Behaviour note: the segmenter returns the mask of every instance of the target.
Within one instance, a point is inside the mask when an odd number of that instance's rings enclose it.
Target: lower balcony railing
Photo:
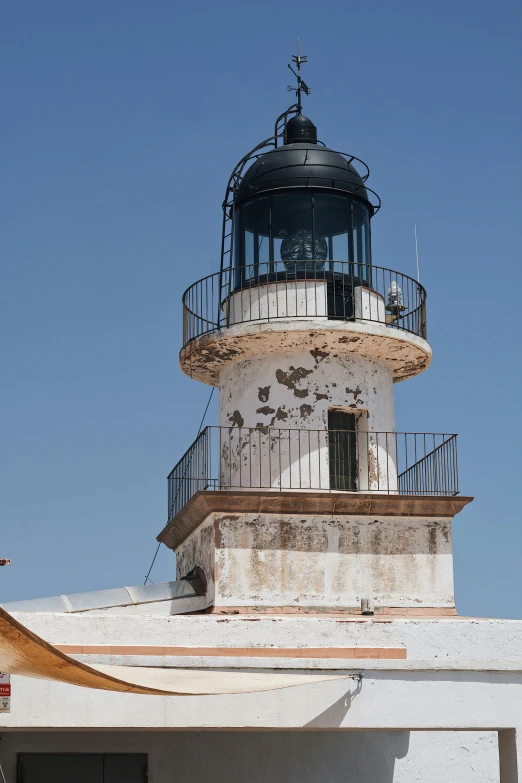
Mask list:
[[[211,426],[204,429],[168,476],[168,518],[173,519],[197,491],[206,489],[223,490],[263,489],[276,491],[293,490],[370,492],[390,494],[451,496],[458,494],[457,435],[433,433],[368,432],[360,430],[310,430]]]

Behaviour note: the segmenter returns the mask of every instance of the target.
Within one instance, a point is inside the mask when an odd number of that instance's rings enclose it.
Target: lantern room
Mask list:
[[[343,261],[366,265],[371,263],[370,232],[370,219],[375,210],[368,197],[363,178],[346,157],[317,143],[315,128],[311,121],[300,114],[288,122],[283,145],[258,157],[245,174],[235,194],[234,205],[234,223],[235,239],[234,266],[238,268],[261,264],[282,264],[298,271],[304,268],[307,262],[316,262],[316,269],[323,269],[326,261]],[[314,129],[307,141],[294,141],[292,130],[299,120],[299,129]]]
[[[257,148],[241,161],[231,179],[231,199],[225,203],[224,250],[222,269],[233,267],[235,287],[264,278],[275,279],[279,278],[328,277],[335,271],[335,261],[350,265],[350,272],[361,282],[369,283],[371,259],[370,220],[381,204],[365,184],[369,171],[364,162],[328,148],[317,140],[317,131],[311,120],[298,113],[289,119],[287,114],[276,123],[276,134],[270,141],[274,146],[266,152]],[[227,234],[232,237],[229,250],[231,259],[227,258]],[[360,174],[353,162],[363,170]],[[259,146],[266,149],[267,142]]]

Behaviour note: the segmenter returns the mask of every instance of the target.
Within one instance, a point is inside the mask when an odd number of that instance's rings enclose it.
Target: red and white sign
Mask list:
[[[0,712],[10,712],[10,701],[11,693],[10,674],[0,673]]]

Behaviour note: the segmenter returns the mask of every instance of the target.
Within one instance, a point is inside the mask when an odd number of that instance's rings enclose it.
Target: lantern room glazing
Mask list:
[[[371,262],[370,227],[370,212],[365,202],[346,193],[306,187],[261,194],[236,206],[234,217],[234,267],[238,278],[255,277],[260,274],[281,271],[297,276],[328,271],[332,262],[348,262],[358,267],[362,278],[367,278],[367,270]]]

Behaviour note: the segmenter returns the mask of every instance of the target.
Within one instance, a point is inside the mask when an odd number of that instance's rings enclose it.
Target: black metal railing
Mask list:
[[[366,432],[361,430],[311,430],[235,427],[206,427],[187,451],[168,476],[168,519],[174,518],[197,491],[209,489],[245,489],[377,492],[391,494],[452,496],[458,494],[458,475],[456,435],[433,433]]]
[[[322,318],[335,320],[376,322],[426,338],[426,291],[416,280],[399,272],[372,265],[333,261],[320,262],[306,261],[280,261],[254,264],[224,271],[206,277],[190,286],[183,295],[183,345],[206,334],[241,323],[271,321],[279,319],[291,319]]]
[[[458,468],[456,435],[453,435],[441,443],[424,456],[419,457],[414,463],[399,474],[398,479],[398,490],[400,494],[449,495],[458,494]]]

